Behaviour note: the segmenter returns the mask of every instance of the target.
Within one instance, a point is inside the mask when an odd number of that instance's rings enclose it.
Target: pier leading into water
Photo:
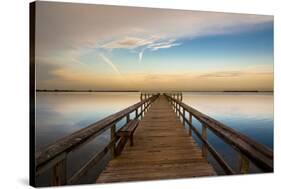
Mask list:
[[[191,136],[187,133],[179,118],[173,110],[171,105],[164,95],[160,95],[151,106],[140,123],[134,135],[134,146],[127,145],[121,155],[111,160],[99,177],[97,181],[98,183],[102,183],[126,181],[150,180],[159,179],[167,179],[193,177],[214,175],[216,174],[213,168],[204,157],[200,149],[195,143]]]
[[[204,114],[182,102],[182,93],[177,92],[173,93],[142,93],[139,102],[123,110],[101,120],[64,138],[36,153],[36,175],[38,176],[47,171],[51,171],[51,185],[55,185],[76,184],[84,176],[110,152],[111,158],[96,180],[94,177],[92,182],[102,183],[164,179],[173,179],[217,175],[215,168],[208,161],[208,157],[212,157],[224,172],[226,175],[248,173],[251,163],[262,171],[260,172],[273,172],[273,152],[268,148],[252,140],[246,136],[230,128],[216,120]],[[67,158],[68,154],[73,152],[110,129],[110,141],[103,150],[95,154],[80,168],[72,175],[67,175]],[[233,169],[218,151],[209,142],[207,136],[207,131],[213,133],[223,141],[232,147],[240,156],[237,158],[238,170]],[[201,131],[192,124],[195,119],[201,123]],[[123,126],[119,129],[116,128],[117,123],[124,119],[126,120]],[[200,140],[201,146],[194,141],[193,134]]]

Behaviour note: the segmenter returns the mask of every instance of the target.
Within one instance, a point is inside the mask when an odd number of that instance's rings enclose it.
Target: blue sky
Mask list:
[[[193,11],[156,9],[95,5],[67,4],[63,6],[53,3],[41,2],[38,8],[37,41],[36,67],[37,75],[37,88],[90,89],[115,90],[273,90],[273,16],[222,13]]]
[[[201,70],[208,69],[212,70],[218,66],[241,69],[252,66],[254,67],[260,65],[265,67],[272,68],[273,58],[273,27],[272,23],[267,23],[261,28],[254,30],[236,33],[234,34],[228,34],[208,36],[199,37],[194,39],[181,38],[176,41],[180,45],[170,48],[154,51],[145,50],[142,60],[142,66],[133,63],[138,61],[138,56],[133,52],[127,49],[118,49],[111,53],[111,59],[117,59],[116,64],[122,72],[139,72],[147,70],[154,71],[158,73],[162,71],[166,72],[167,70],[174,69],[181,69],[177,72],[184,72],[189,69],[196,69]],[[132,62],[132,65],[128,66],[127,62]],[[91,61],[93,57],[89,57],[89,61]],[[126,62],[125,64],[121,62]]]

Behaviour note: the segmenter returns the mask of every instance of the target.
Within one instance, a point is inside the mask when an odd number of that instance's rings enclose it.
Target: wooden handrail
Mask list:
[[[207,148],[213,156],[218,162],[222,168],[225,172],[225,173],[230,175],[235,173],[234,171],[227,163],[222,157],[208,141],[203,137],[202,136],[196,128],[190,122],[186,117],[183,117],[183,118],[185,122],[187,122],[189,126],[194,132],[199,139],[205,144]],[[179,113],[182,115],[183,116],[183,113]]]
[[[222,123],[202,113],[197,110],[174,98],[169,95],[165,94],[169,101],[171,101],[175,108],[177,112],[180,112],[180,107],[185,111],[190,113],[190,116],[194,116],[198,121],[200,121],[203,126],[205,126],[225,142],[229,144],[254,163],[258,167],[262,170],[266,172],[273,172],[273,153],[270,149],[265,146],[254,141],[248,137],[239,132],[235,131],[235,130],[228,127]],[[209,148],[210,144],[206,144],[206,140],[204,141],[198,131],[196,132],[196,128],[192,125],[191,121],[187,120],[184,116],[185,122],[188,123],[191,128],[197,135],[207,146]],[[220,164],[222,167],[221,161],[219,156],[219,159],[215,158]],[[180,113],[181,117],[186,113]],[[231,173],[230,169],[225,171]],[[215,154],[211,152],[213,156]],[[223,165],[224,167],[228,165]]]
[[[63,162],[65,162],[66,157],[68,153],[72,152],[96,137],[108,129],[114,127],[111,131],[116,132],[115,128],[116,123],[125,117],[127,117],[127,122],[130,118],[130,114],[135,111],[135,119],[138,119],[149,107],[154,100],[158,98],[159,94],[155,94],[121,111],[107,117],[95,123],[90,125],[67,136],[59,140],[40,151],[35,154],[36,162],[36,174],[37,176],[51,168],[55,168]],[[82,168],[86,168],[93,164],[98,160],[102,158],[100,157],[105,154],[111,147],[115,146],[116,138],[114,133],[111,133],[113,137],[107,146],[98,155],[87,162],[78,172],[71,177],[70,182],[72,183],[77,180],[76,176],[80,176],[87,171],[82,169]],[[65,178],[62,182],[60,179],[55,180],[52,185],[60,185],[64,184],[68,182]],[[137,110],[141,107],[141,111]],[[114,145],[112,144],[114,141]],[[56,170],[53,171],[56,172]]]

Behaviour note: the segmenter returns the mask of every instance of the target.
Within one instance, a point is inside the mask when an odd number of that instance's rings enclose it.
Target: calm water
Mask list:
[[[139,101],[139,93],[37,93],[36,100],[36,151],[71,133],[80,129],[105,117],[121,110]],[[208,115],[243,133],[253,139],[273,149],[273,93],[184,93],[183,100],[187,104]],[[107,144],[109,140],[109,132],[107,132],[68,156],[68,176],[70,176],[90,157],[95,154]],[[235,160],[238,154],[209,131],[207,136],[212,145],[221,152],[230,164],[235,168],[237,168]],[[81,183],[88,183],[99,174],[110,158],[109,153],[100,164],[81,181]],[[50,173],[47,173],[38,179],[38,184],[43,186],[48,184],[48,178]],[[209,161],[213,163],[218,172],[220,172],[219,168],[210,156]],[[195,125],[199,130],[201,127],[200,123],[194,120]],[[251,165],[251,172],[258,172],[255,166]],[[200,141],[194,135],[194,139],[201,145]]]
[[[183,102],[212,117],[232,128],[244,134],[254,140],[272,149],[273,149],[273,130],[274,132],[273,123],[274,118],[273,109],[273,93],[229,93],[211,92],[207,93],[183,93]],[[239,154],[215,135],[207,129],[207,136],[208,140],[230,165],[234,170],[238,171],[239,169],[238,158],[239,160]],[[219,174],[222,174],[223,172],[214,159],[208,154],[208,158]],[[250,164],[250,173],[258,173],[260,171],[254,164]],[[193,119],[193,123],[200,132],[202,128],[200,123],[195,119]],[[202,145],[200,141],[193,133],[193,137],[200,146]]]

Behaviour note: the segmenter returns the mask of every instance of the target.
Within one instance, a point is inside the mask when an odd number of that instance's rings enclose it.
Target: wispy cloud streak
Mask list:
[[[220,71],[216,72],[213,72],[200,75],[199,76],[199,77],[204,78],[229,78],[245,76],[254,75],[265,75],[263,76],[269,75],[273,75],[273,72],[261,72],[245,71]]]
[[[152,51],[156,51],[162,49],[167,49],[172,47],[179,46],[182,44],[180,43],[175,43],[176,39],[162,39],[159,37],[152,36],[152,37],[147,38],[127,37],[123,37],[123,38],[110,41],[104,44],[99,47],[100,48],[111,50],[116,49],[135,49],[138,53],[138,57],[139,63],[141,63],[143,58],[144,52],[146,49]]]
[[[156,51],[160,49],[164,49],[171,48],[172,47],[182,45],[179,43],[168,43],[164,44],[155,44],[154,46],[150,47],[151,51]]]
[[[142,51],[140,51],[138,55],[139,55],[139,63],[141,63],[143,56],[144,52],[144,48]]]
[[[131,37],[122,37],[122,38],[110,41],[102,45],[102,48],[109,49],[116,49],[121,48],[128,49],[132,49],[147,45],[152,44],[154,40],[155,39],[147,39],[143,38],[133,37],[129,36]]]
[[[120,75],[121,74],[117,67],[115,66],[111,60],[104,55],[105,54],[100,53],[99,55],[104,62],[108,64],[106,65],[109,65],[114,71],[116,73]]]

